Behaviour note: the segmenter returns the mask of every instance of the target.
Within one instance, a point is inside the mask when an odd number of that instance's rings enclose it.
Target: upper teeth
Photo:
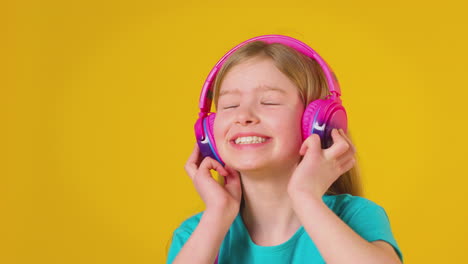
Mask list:
[[[262,143],[266,141],[266,138],[259,137],[255,136],[251,136],[247,137],[240,137],[235,140],[235,143],[238,144],[249,144],[258,143]]]

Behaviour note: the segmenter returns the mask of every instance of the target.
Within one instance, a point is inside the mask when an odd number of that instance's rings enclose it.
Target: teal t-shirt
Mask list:
[[[266,263],[270,264],[299,263],[325,263],[325,262],[313,241],[305,230],[302,225],[289,240],[279,245],[273,246],[261,246],[257,245],[252,241],[248,232],[239,213],[233,222],[224,239],[221,245],[218,259],[220,264],[235,263]],[[330,209],[358,234],[366,240],[370,242],[378,240],[382,240],[392,245],[401,260],[403,261],[402,254],[392,233],[388,217],[384,209],[375,203],[365,198],[342,193],[341,195],[324,195],[323,200]],[[184,221],[174,232],[167,260],[168,264],[172,263],[176,256],[197,226],[201,218],[203,211]]]

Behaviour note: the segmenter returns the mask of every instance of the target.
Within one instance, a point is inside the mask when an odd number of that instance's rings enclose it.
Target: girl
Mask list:
[[[355,166],[355,149],[350,139],[343,130],[332,129],[331,135],[333,144],[328,148],[322,149],[322,143],[318,134],[312,134],[304,140],[301,131],[301,119],[306,106],[313,100],[325,98],[329,93],[323,72],[316,61],[288,45],[258,41],[252,41],[239,48],[229,56],[217,73],[213,86],[216,111],[213,127],[214,140],[222,163],[210,157],[203,157],[197,144],[184,167],[206,206],[205,211],[191,217],[182,223],[174,232],[167,263],[345,263],[402,263],[402,254],[393,236],[385,210],[370,200],[360,197],[360,187]],[[223,187],[211,177],[210,170],[215,170],[226,179]]]

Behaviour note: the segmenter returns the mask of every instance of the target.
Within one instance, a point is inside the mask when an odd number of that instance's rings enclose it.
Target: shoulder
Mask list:
[[[186,234],[190,235],[195,229],[198,225],[203,214],[203,211],[189,217],[183,221],[182,222],[174,231],[174,235],[185,234]]]
[[[172,263],[178,253],[189,238],[198,225],[200,221],[203,212],[201,212],[189,217],[182,222],[173,232],[172,238],[170,241],[170,247],[167,256],[167,263]]]
[[[386,242],[393,246],[401,260],[403,259],[401,251],[396,241],[392,231],[389,218],[384,208],[378,204],[366,198],[347,194],[343,194],[339,195],[327,195],[322,198],[330,209],[358,234],[365,239],[370,242],[381,240]]]
[[[341,194],[337,195],[324,195],[323,200],[327,206],[341,218],[349,219],[358,212],[372,212],[379,213],[385,212],[383,208],[378,204],[366,198],[359,196],[355,196],[348,194]]]
[[[346,207],[351,207],[372,206],[379,206],[379,205],[372,201],[364,197],[358,196],[354,196],[350,194],[340,194],[338,195],[324,195],[323,198],[324,202],[330,207],[337,210],[343,209]]]
[[[203,212],[200,212],[185,219],[173,232],[171,242],[171,246],[170,253],[178,252],[189,238],[192,234],[198,225],[202,216]]]
[[[356,232],[369,241],[372,241],[384,238],[383,240],[394,242],[389,219],[387,214],[383,207],[368,199],[363,197],[348,195],[350,194],[342,194],[340,195],[324,196],[324,201],[335,214]]]

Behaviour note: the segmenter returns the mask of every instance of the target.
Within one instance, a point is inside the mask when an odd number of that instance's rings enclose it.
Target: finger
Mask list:
[[[230,175],[236,172],[235,170],[227,165],[224,166],[226,167],[224,167],[228,173],[228,175],[224,177],[224,185],[227,185],[228,183],[228,179]]]
[[[345,163],[341,164],[340,169],[342,172],[340,174],[346,173],[347,172],[354,167],[356,161],[355,158],[350,158],[352,159],[347,160]]]
[[[331,136],[332,134],[333,144],[330,148],[326,149],[324,154],[326,159],[330,160],[332,159],[336,159],[347,151],[350,147],[350,145],[338,131],[337,129],[332,129]]]
[[[340,134],[341,134],[344,138],[350,145],[353,151],[356,152],[356,149],[354,145],[348,135],[346,134],[345,133],[343,129],[339,129]]]
[[[229,174],[228,173],[224,167],[217,161],[210,157],[205,157],[201,164],[200,165],[197,175],[210,176],[211,178],[211,175],[210,170],[214,170],[216,171],[223,176],[227,176]],[[203,172],[205,173],[200,173],[200,171]]]
[[[200,150],[197,142],[195,142],[194,148],[190,156],[189,157],[188,161],[191,163],[193,163],[199,165],[201,160]]]
[[[225,168],[228,173],[225,177],[226,178],[225,180],[225,184],[228,184],[228,179],[230,179],[235,180],[236,176],[239,176],[239,173],[234,169],[226,165],[224,168]]]
[[[197,142],[195,142],[194,148],[186,163],[185,168],[190,177],[193,178],[193,177],[196,173],[199,166],[201,157],[199,148]]]
[[[355,157],[354,153],[352,149],[350,149],[347,151],[339,157],[338,156],[337,162],[338,164],[342,164],[345,163],[353,158],[355,158]]]
[[[314,153],[319,153],[321,150],[321,145],[320,136],[317,134],[311,134],[302,144],[299,152],[302,156],[306,154],[310,148]]]
[[[230,170],[230,172],[226,179],[225,187],[230,194],[237,200],[240,200],[241,198],[242,192],[241,187],[240,176],[238,172],[234,170]]]

